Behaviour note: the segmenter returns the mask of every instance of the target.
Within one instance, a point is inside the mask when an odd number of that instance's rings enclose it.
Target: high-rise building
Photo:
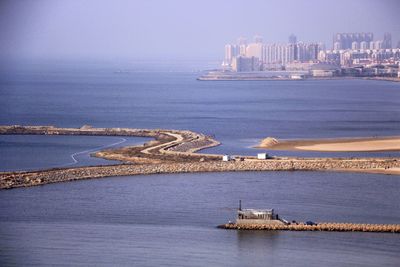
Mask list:
[[[364,41],[368,43],[372,41],[373,41],[373,33],[338,33],[334,35],[333,40],[333,46],[335,49],[335,45],[338,46],[334,43],[339,43],[340,48],[334,50],[345,49],[351,49],[352,47],[352,43],[355,42],[361,43],[360,42]]]
[[[267,44],[263,45],[263,53],[262,62],[266,64],[280,64],[284,65],[291,62],[295,60],[295,51],[296,45],[294,44]]]
[[[358,50],[359,48],[359,43],[355,41],[353,42],[352,43],[351,49],[354,50]]]
[[[255,57],[261,60],[263,57],[263,44],[261,43],[250,43],[246,48],[246,54],[245,52],[246,57]]]
[[[380,50],[378,49],[383,49],[383,41],[376,41],[375,44],[375,49]]]
[[[391,49],[392,47],[392,37],[390,33],[386,32],[384,35],[383,43],[382,44],[382,48],[385,49]]]
[[[293,62],[295,57],[295,49],[296,45],[294,44],[289,44],[285,46],[282,59],[282,64],[284,65],[288,63]]]
[[[366,41],[362,41],[361,43],[360,41],[360,49],[363,50],[367,50],[369,47],[368,43]]]
[[[244,56],[246,55],[247,39],[243,37],[239,37],[237,40],[237,44],[239,48],[238,55]]]
[[[370,49],[374,50],[378,50],[383,48],[383,41],[373,41],[375,42],[370,42]]]
[[[223,66],[229,66],[236,71],[252,71],[249,69],[254,69],[258,70],[268,68],[275,68],[278,66],[284,66],[293,62],[300,63],[305,63],[316,62],[320,51],[326,49],[322,43],[305,43],[301,42],[278,44],[274,43],[270,44],[263,44],[260,36],[255,36],[254,41],[256,42],[248,44],[244,38],[239,38],[237,44],[227,44],[225,47],[225,57],[223,62]],[[296,38],[292,33],[290,42],[296,41]],[[250,59],[252,60],[250,65]]]
[[[232,64],[232,70],[238,72],[247,72],[258,71],[260,70],[260,66],[259,59],[255,57],[248,57],[238,56],[234,58]]]
[[[297,37],[293,34],[292,33],[289,37],[289,44],[296,44],[297,42]]]
[[[246,56],[246,53],[247,45],[243,44],[241,45],[239,45],[239,53],[238,55],[242,56]]]
[[[238,45],[228,44],[226,45],[225,46],[225,51],[224,64],[227,65],[231,65],[232,63],[233,58],[239,55],[239,47]]]
[[[296,44],[297,49],[296,50],[297,54],[295,56],[295,60],[300,61],[298,62],[316,61],[318,58],[318,54],[321,49],[319,44],[315,43],[304,43],[300,42]]]
[[[375,43],[376,42],[373,41],[369,42],[369,49],[373,50],[374,48],[375,50]]]
[[[320,45],[316,43],[309,43],[311,44],[307,44],[307,49],[308,51],[306,61],[316,61],[318,58],[318,54],[320,50]]]

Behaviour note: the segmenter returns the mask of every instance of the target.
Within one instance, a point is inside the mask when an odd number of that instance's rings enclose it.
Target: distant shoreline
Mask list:
[[[213,70],[206,73],[198,77],[197,80],[202,81],[292,81],[315,80],[351,80],[355,79],[376,80],[383,81],[400,82],[400,78],[398,77],[367,76],[310,76],[310,72],[303,70],[292,70],[270,71],[239,72],[225,71],[217,70]]]
[[[301,79],[294,79],[286,77],[285,78],[279,77],[274,78],[272,77],[204,77],[202,76],[197,78],[197,80],[202,81],[306,81],[329,80],[372,80],[381,81],[396,82],[400,82],[400,78],[390,77],[360,77],[347,76],[325,77],[309,77]]]

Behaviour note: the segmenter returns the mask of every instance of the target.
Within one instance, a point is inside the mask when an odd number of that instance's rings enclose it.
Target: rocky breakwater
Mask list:
[[[323,223],[318,223],[314,225],[308,225],[304,223],[290,224],[259,224],[239,225],[232,223],[230,223],[218,226],[218,228],[226,229],[231,230],[266,230],[273,231],[271,230],[298,231],[324,231],[347,232],[381,232],[396,233],[400,233],[400,224],[366,224],[344,223],[325,222]]]
[[[298,170],[307,171],[347,171],[380,172],[384,173],[388,170],[400,168],[400,160],[393,158],[371,158],[359,159],[319,158],[274,158],[266,160],[258,160],[253,157],[242,157],[238,160],[223,162],[222,155],[196,154],[195,152],[205,148],[215,146],[220,143],[208,136],[190,131],[166,130],[157,129],[153,130],[145,129],[113,128],[94,128],[87,126],[80,128],[58,128],[51,126],[0,126],[0,134],[86,135],[125,136],[142,136],[151,137],[155,139],[143,145],[104,150],[94,154],[103,158],[123,161],[126,163],[114,165],[71,168],[60,168],[47,170],[6,172],[0,173],[0,189],[39,185],[51,183],[93,178],[145,174],[168,173],[201,172],[242,171],[294,171]]]
[[[209,136],[186,130],[145,129],[117,128],[94,128],[86,124],[80,128],[60,128],[52,126],[26,126],[14,125],[12,126],[0,126],[0,134],[5,135],[81,135],[94,136],[151,137],[155,139],[141,146],[131,146],[115,149],[108,149],[92,154],[94,156],[112,160],[117,160],[138,163],[146,163],[175,162],[199,161],[201,158],[203,161],[218,160],[222,157],[218,155],[200,155],[193,153],[202,149],[219,145],[220,143]]]
[[[228,162],[216,161],[197,161],[175,162],[136,164],[124,164],[104,166],[56,169],[27,172],[6,172],[0,173],[0,188],[4,189],[9,188],[29,186],[68,181],[104,177],[167,173],[211,172],[242,171],[294,171],[298,170],[307,171],[336,170],[342,170],[349,171],[363,169],[367,169],[373,166],[378,168],[400,162],[391,160],[375,160],[369,159],[353,161],[351,160],[345,161],[324,159],[302,160],[281,160],[277,159],[265,160],[258,160],[246,159],[243,161],[232,161]]]

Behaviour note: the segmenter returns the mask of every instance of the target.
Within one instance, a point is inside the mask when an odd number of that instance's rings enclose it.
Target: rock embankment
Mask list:
[[[301,231],[324,231],[357,232],[381,232],[400,233],[400,224],[366,224],[344,223],[332,223],[326,222],[324,223],[318,223],[315,225],[307,225],[303,223],[297,224],[292,224],[286,225],[282,224],[258,224],[248,225],[226,224],[218,226],[219,228],[233,230],[270,230]]]
[[[367,170],[372,168],[379,169],[389,168],[395,166],[400,166],[400,161],[389,159],[365,159],[351,160],[329,159],[317,159],[291,160],[287,159],[283,160],[278,159],[264,160],[250,160],[246,159],[243,161],[232,161],[228,162],[216,161],[208,161],[184,162],[180,163],[172,162],[152,164],[125,164],[105,166],[71,168],[26,172],[8,172],[0,173],[0,188],[4,189],[9,188],[30,186],[51,183],[102,177],[123,176],[146,174],[169,173],[208,172],[243,171],[294,171],[298,170],[307,171],[339,170],[344,171],[352,171]]]
[[[97,136],[150,137],[156,139],[141,146],[133,146],[114,149],[109,149],[92,154],[94,156],[106,159],[138,163],[182,162],[197,161],[201,159],[205,161],[221,160],[221,155],[199,155],[193,153],[203,149],[219,145],[220,143],[212,138],[212,137],[186,130],[145,129],[117,128],[95,128],[85,125],[80,128],[59,128],[52,126],[26,126],[15,125],[11,126],[0,126],[0,134],[5,135],[80,135]]]
[[[152,137],[156,139],[143,145],[104,150],[96,153],[94,156],[127,162],[135,164],[123,164],[103,166],[71,168],[62,168],[27,172],[21,171],[0,173],[0,189],[39,185],[51,183],[102,177],[123,176],[143,174],[170,173],[201,172],[244,171],[293,171],[297,170],[308,171],[354,171],[391,173],[386,171],[392,169],[395,174],[400,167],[400,159],[390,158],[341,158],[274,158],[266,160],[258,160],[253,157],[240,157],[240,159],[222,163],[222,155],[199,154],[193,153],[202,149],[218,145],[220,143],[208,136],[189,131],[136,129],[122,128],[93,128],[89,126],[85,126],[79,129],[75,128],[58,128],[51,126],[0,126],[0,134],[32,134],[55,135],[94,135],[117,136],[141,136]]]

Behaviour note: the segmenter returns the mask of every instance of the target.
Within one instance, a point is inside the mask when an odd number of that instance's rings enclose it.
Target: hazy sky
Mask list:
[[[261,0],[201,0],[197,1],[183,0],[112,0],[108,1],[92,0],[34,0],[30,1],[8,0],[0,0],[0,57],[5,58],[95,58],[103,59],[122,58],[168,58],[177,57],[181,59],[223,59],[223,44],[235,41],[240,36],[251,38],[256,34],[262,35],[266,42],[286,42],[290,33],[296,34],[301,41],[323,41],[331,48],[333,32],[354,32],[373,31],[376,39],[381,39],[385,31],[392,33],[394,46],[400,39],[400,0],[337,0],[333,1],[313,0],[281,0],[277,1]]]

